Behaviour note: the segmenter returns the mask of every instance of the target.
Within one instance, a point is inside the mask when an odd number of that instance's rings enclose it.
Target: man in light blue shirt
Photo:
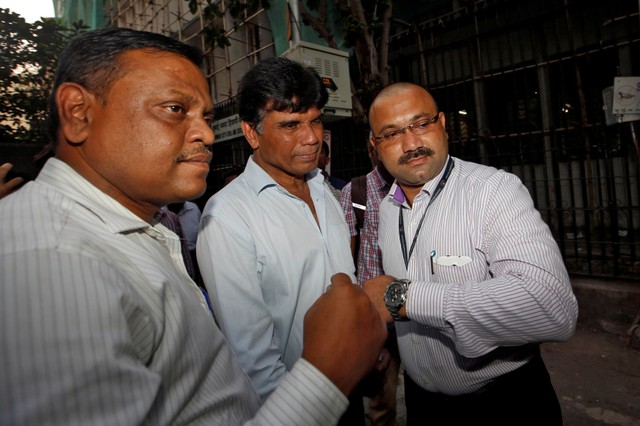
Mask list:
[[[201,217],[201,213],[198,205],[191,201],[187,201],[183,203],[177,203],[169,205],[170,210],[177,214],[185,237],[189,252],[190,252],[195,256],[197,236]]]
[[[217,322],[231,345],[261,398],[265,401],[302,354],[304,315],[317,298],[323,294],[332,275],[339,272],[346,273],[355,281],[354,266],[350,251],[350,236],[340,205],[323,181],[324,177],[316,167],[323,136],[321,109],[327,101],[327,93],[316,73],[287,58],[271,58],[260,63],[246,74],[241,83],[239,97],[242,130],[253,151],[244,172],[210,199],[204,209],[197,247],[198,261],[205,284],[209,290]]]

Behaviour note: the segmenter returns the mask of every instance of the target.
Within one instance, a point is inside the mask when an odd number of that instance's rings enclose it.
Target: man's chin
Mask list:
[[[195,199],[201,196],[205,193],[207,187],[205,183],[204,185],[199,185],[192,188],[182,188],[176,196],[176,201],[173,201],[174,203],[188,201]]]
[[[430,179],[429,179],[425,176],[419,175],[421,176],[417,176],[413,175],[415,176],[411,176],[407,179],[398,178],[398,182],[402,184],[402,186],[409,187],[419,188],[425,185]]]
[[[401,183],[401,185],[403,188],[412,189],[420,189],[427,183],[425,182],[421,182],[423,183],[417,182],[412,182],[408,183],[404,182],[406,183]]]
[[[297,169],[296,172],[297,175],[303,175],[303,176],[308,174],[317,168],[316,164],[309,163]]]

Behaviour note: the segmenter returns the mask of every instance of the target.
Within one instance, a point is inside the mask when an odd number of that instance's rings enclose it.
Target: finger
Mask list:
[[[0,181],[3,181],[6,176],[13,167],[13,164],[9,163],[5,163],[1,165],[0,166]]]
[[[5,186],[8,191],[10,191],[14,188],[18,186],[24,182],[24,179],[21,177],[16,177],[7,182],[6,182]]]
[[[348,275],[347,275],[343,273],[336,273],[338,274],[333,275],[331,279],[331,284],[352,284],[351,280]]]

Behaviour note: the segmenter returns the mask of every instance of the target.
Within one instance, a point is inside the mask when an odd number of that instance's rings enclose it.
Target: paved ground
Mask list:
[[[635,336],[630,346],[626,346],[622,336],[579,325],[576,333],[570,341],[565,343],[548,343],[543,345],[542,353],[548,368],[562,407],[565,425],[640,425],[640,337]]]
[[[625,345],[622,335],[587,327],[579,324],[575,336],[567,343],[547,343],[542,346],[542,354],[546,363],[563,410],[564,424],[569,426],[616,425],[627,426],[636,425],[640,426],[640,337],[635,336],[630,347]],[[400,385],[398,396],[398,426],[406,426],[406,415],[404,411],[404,396]]]

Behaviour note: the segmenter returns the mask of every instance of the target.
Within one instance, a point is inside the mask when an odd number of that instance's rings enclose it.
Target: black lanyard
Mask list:
[[[450,175],[454,165],[454,161],[451,157],[447,163],[445,171],[432,195],[419,223],[414,236],[409,252],[407,254],[403,215],[403,207],[401,204],[399,211],[399,234],[401,247],[406,268],[408,269],[409,260],[414,250],[416,244],[417,238],[423,224],[427,211],[429,207],[440,193],[444,187]]]

